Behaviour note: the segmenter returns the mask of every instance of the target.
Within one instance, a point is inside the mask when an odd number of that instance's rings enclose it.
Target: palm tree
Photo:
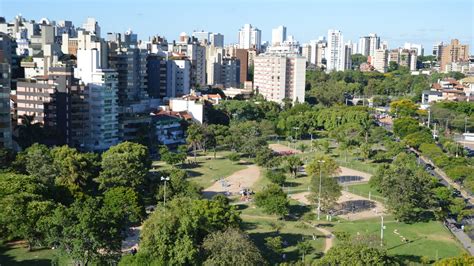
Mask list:
[[[187,142],[190,147],[192,147],[194,160],[196,163],[196,157],[197,149],[201,147],[204,140],[204,135],[202,127],[196,124],[193,124],[188,127],[187,132]]]

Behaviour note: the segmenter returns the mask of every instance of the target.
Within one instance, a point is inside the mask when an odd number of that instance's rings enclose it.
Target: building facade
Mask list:
[[[255,49],[258,51],[262,50],[261,49],[261,32],[258,28],[254,27],[250,24],[245,24],[239,31],[239,48],[242,49]]]
[[[282,103],[286,97],[294,102],[304,102],[305,96],[305,81],[306,61],[305,57],[294,54],[290,55],[278,54],[261,54],[255,58],[254,79],[254,88],[256,92],[262,95],[268,100]]]

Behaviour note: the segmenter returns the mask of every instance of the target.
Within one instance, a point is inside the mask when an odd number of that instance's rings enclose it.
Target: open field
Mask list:
[[[396,221],[391,217],[387,216],[384,221],[386,228],[384,232],[384,245],[387,249],[389,254],[414,262],[419,262],[422,256],[426,256],[432,260],[459,255],[463,253],[463,248],[449,232],[440,222],[436,221],[425,222],[410,224],[401,223]],[[380,238],[381,218],[373,218],[373,219],[354,221],[346,221],[339,223],[334,223],[333,231],[345,231],[353,235],[359,234],[367,236],[372,235]],[[393,232],[396,231],[410,242],[402,242],[401,237]]]
[[[48,249],[37,249],[33,251],[28,251],[26,247],[21,243],[16,242],[14,243],[10,243],[4,244],[0,243],[0,265],[5,266],[26,266],[30,265],[41,266],[50,266],[58,253],[56,250]],[[58,257],[59,265],[67,265],[68,261],[65,257]]]
[[[300,221],[287,221],[279,220],[276,216],[264,214],[251,203],[250,204],[238,205],[242,212],[241,216],[244,222],[244,229],[257,246],[261,250],[263,255],[269,260],[271,264],[277,263],[301,260],[301,258],[296,247],[297,243],[301,241],[309,241],[312,245],[313,249],[307,257],[308,260],[319,257],[324,248],[325,237],[319,231],[307,225]],[[265,246],[265,237],[281,236],[283,241],[287,243],[282,252],[287,256],[284,261],[281,255],[272,254]],[[302,207],[293,202],[292,207],[293,213],[300,213]],[[275,228],[279,226],[282,228],[277,232]]]

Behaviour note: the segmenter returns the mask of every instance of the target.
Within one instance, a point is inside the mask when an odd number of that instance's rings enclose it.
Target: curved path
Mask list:
[[[223,179],[226,182],[218,181],[214,183],[214,184],[207,188],[202,191],[204,198],[211,198],[216,194],[221,193],[223,194],[227,192],[231,194],[238,194],[242,188],[251,188],[260,177],[260,168],[255,165],[250,165],[246,168],[238,171],[227,177]],[[222,186],[225,182],[226,187]]]

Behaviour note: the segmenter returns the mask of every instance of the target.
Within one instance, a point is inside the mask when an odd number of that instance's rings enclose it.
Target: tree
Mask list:
[[[418,109],[419,109],[417,105],[410,100],[406,99],[402,99],[397,101],[392,101],[390,105],[390,112],[394,114],[398,117],[410,117],[415,116]]]
[[[303,153],[308,149],[308,145],[307,145],[304,143],[300,143],[297,148]]]
[[[354,54],[350,57],[352,57],[352,68],[355,69],[359,69],[360,65],[363,63],[367,62],[367,56],[365,56],[361,54]]]
[[[421,128],[417,120],[409,117],[405,117],[403,118],[399,118],[394,120],[393,127],[394,134],[403,139],[405,137],[410,134],[415,133],[421,130]]]
[[[65,146],[57,147],[51,150],[51,154],[53,161],[52,168],[56,170],[55,185],[67,188],[71,194],[76,196],[84,194],[88,190],[92,190],[92,179],[98,176],[100,166],[98,156],[93,153],[79,153],[76,149]]]
[[[416,164],[416,157],[401,153],[389,167],[382,168],[378,170],[375,176],[379,181],[374,183],[379,183],[379,188],[383,195],[387,200],[387,205],[396,218],[406,222],[413,222],[422,218],[422,214],[427,210],[431,208],[431,202],[433,198],[432,189],[432,183],[430,175],[421,167]]]
[[[230,227],[237,227],[240,221],[237,211],[232,206],[224,205],[220,202],[216,201],[202,200],[194,200],[187,198],[177,198],[167,203],[166,210],[155,211],[144,223],[141,235],[140,250],[137,254],[143,254],[150,257],[157,265],[171,265],[194,264],[200,261],[199,247],[208,234]]]
[[[352,243],[349,241],[347,241],[332,247],[318,263],[318,265],[352,265],[356,264],[361,265],[397,265],[396,261],[393,257],[389,256],[385,250],[370,246],[366,244],[360,243]]]
[[[265,238],[265,246],[273,253],[278,255],[282,253],[283,249],[283,244],[281,236],[278,236],[274,237],[269,237]]]
[[[187,197],[195,199],[199,199],[201,195],[200,188],[193,183],[187,180],[187,174],[184,170],[173,169],[172,170],[162,174],[165,176],[169,176],[171,180],[167,183],[166,190],[166,199],[170,200],[174,198]],[[156,195],[157,200],[160,201],[164,200],[165,194],[164,184],[159,187],[158,193]]]
[[[35,143],[28,148],[24,152],[25,156],[20,158],[24,159],[25,168],[27,173],[32,176],[38,179],[38,181],[48,186],[52,186],[56,177],[57,173],[52,165],[53,165],[53,160],[50,149],[46,146],[41,144]]]
[[[292,156],[288,156],[286,160],[286,164],[285,166],[289,173],[293,175],[294,178],[296,178],[299,169],[303,164],[302,160],[298,157],[294,155]]]
[[[277,184],[281,186],[285,184],[286,180],[286,176],[285,175],[282,171],[278,170],[269,170],[266,172],[266,176],[272,183]]]
[[[253,265],[263,264],[264,261],[258,249],[244,232],[234,228],[229,228],[224,231],[220,231],[212,233],[205,238],[202,246],[203,246],[206,256],[206,260],[204,261],[204,265]]]
[[[102,154],[102,163],[101,161],[102,170],[97,180],[100,184],[100,188],[107,189],[116,186],[121,186],[130,187],[137,189],[144,181],[151,167],[151,162],[147,147],[140,144],[129,142],[123,142],[111,148]]]
[[[474,256],[470,256],[466,254],[463,254],[463,255],[456,257],[445,258],[438,261],[433,264],[436,266],[446,266],[465,265],[474,265]]]
[[[305,260],[305,255],[309,253],[313,249],[311,243],[308,241],[300,241],[302,242],[298,242],[297,247],[298,251],[302,256],[302,261],[304,264]]]
[[[371,155],[372,151],[372,148],[370,144],[366,143],[365,143],[360,146],[360,154],[364,160],[365,161],[369,159]]]
[[[77,265],[86,265],[91,262],[98,262],[109,258],[113,259],[117,259],[121,252],[122,237],[121,224],[114,217],[109,215],[110,213],[103,209],[101,198],[94,198],[88,197],[84,199],[77,200],[69,207],[59,206],[53,213],[49,220],[49,226],[48,239],[50,244],[57,247],[73,259]]]
[[[422,143],[432,143],[434,142],[433,137],[431,133],[428,129],[424,129],[419,131],[409,134],[403,138],[403,143],[407,145],[416,149],[418,149]]]
[[[0,171],[4,171],[9,169],[14,161],[15,161],[15,155],[12,150],[2,147],[0,147]]]
[[[202,147],[205,137],[204,132],[204,128],[200,125],[196,124],[192,124],[188,127],[187,132],[187,139],[186,139],[189,146],[192,147],[193,151],[194,160],[196,161],[197,151],[197,149]]]
[[[388,72],[392,72],[398,70],[399,66],[399,64],[393,61],[390,61],[389,63]]]
[[[275,214],[281,217],[283,217],[289,213],[289,202],[286,193],[284,193],[281,187],[275,184],[269,184],[266,188],[261,191],[256,193],[255,198],[255,202],[256,206],[263,209],[265,213],[271,214]]]
[[[5,239],[12,239],[16,238],[25,239],[28,244],[29,251],[37,244],[44,244],[45,236],[45,220],[54,208],[54,203],[44,197],[47,188],[42,184],[37,182],[37,178],[30,176],[8,173],[0,174],[0,210],[0,235]]]
[[[141,220],[144,215],[144,209],[140,202],[138,193],[131,188],[121,187],[114,187],[104,192],[103,209],[105,213],[114,221],[118,222],[117,227],[121,227],[125,230],[131,225],[137,223]]]
[[[269,162],[273,159],[274,155],[274,151],[267,147],[262,147],[256,151],[256,155],[255,160],[256,164],[260,166],[264,166],[268,167],[269,166]]]
[[[332,177],[340,171],[339,167],[335,161],[331,157],[325,156],[317,156],[306,168],[307,173],[311,176],[311,189],[310,200],[314,203],[318,203],[319,199],[319,185],[321,182],[321,208],[326,210],[330,209],[341,195],[342,187],[337,183],[337,179]]]

